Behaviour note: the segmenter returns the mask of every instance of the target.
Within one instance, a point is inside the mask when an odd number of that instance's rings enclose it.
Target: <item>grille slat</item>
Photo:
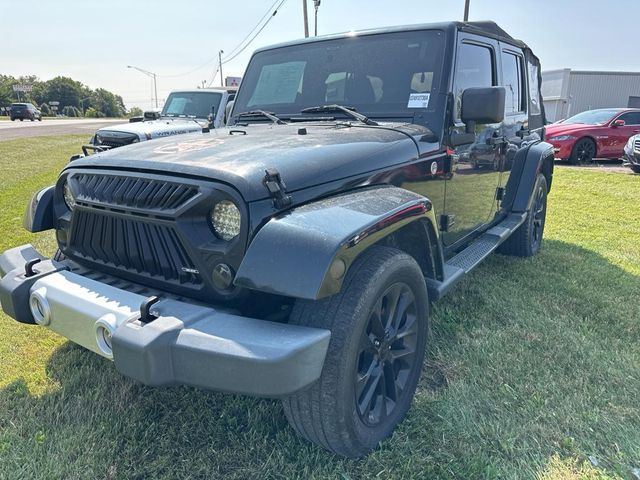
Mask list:
[[[198,186],[188,185],[151,179],[143,179],[136,177],[82,173],[71,176],[72,187],[78,201],[96,202],[104,205],[135,208],[153,211],[172,211],[184,205],[198,194]]]
[[[149,224],[126,218],[119,218],[106,214],[82,210],[75,211],[69,245],[74,253],[90,261],[124,270],[136,274],[142,273],[168,282],[186,286],[199,285],[201,281],[198,275],[184,271],[183,268],[196,269],[173,227],[168,225]]]
[[[634,140],[634,149],[636,152],[640,152],[640,138],[638,138]]]

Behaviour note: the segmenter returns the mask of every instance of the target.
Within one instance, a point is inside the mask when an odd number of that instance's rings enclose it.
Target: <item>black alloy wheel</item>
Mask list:
[[[414,369],[418,333],[415,298],[410,288],[405,283],[396,283],[388,288],[379,299],[370,314],[366,328],[363,330],[358,357],[356,376],[356,404],[359,416],[366,425],[375,426],[391,415],[398,401],[405,391],[410,372]]]
[[[570,159],[570,163],[575,165],[579,165],[588,164],[592,162],[596,154],[596,145],[590,138],[584,138],[577,141],[572,150],[572,153]]]

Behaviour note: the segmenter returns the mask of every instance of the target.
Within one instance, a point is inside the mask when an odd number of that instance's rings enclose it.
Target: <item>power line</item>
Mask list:
[[[253,27],[240,43],[238,43],[234,49],[230,51],[229,56],[233,55],[238,48],[240,48],[249,37],[262,23],[280,0],[273,1],[274,2],[260,19],[257,24]],[[158,77],[167,78],[172,78],[184,76],[191,74],[207,66],[212,63],[218,59],[217,56],[210,59],[196,67],[188,71],[179,74],[163,75],[158,75]],[[277,9],[273,14],[274,16],[277,11]]]
[[[228,53],[228,57],[232,56],[244,43],[250,36],[262,23],[268,16],[273,9],[280,0],[275,0],[274,2],[268,9],[258,22],[246,36]]]
[[[248,42],[242,48],[242,49],[233,55],[228,56],[227,58],[223,59],[222,63],[225,64],[231,61],[241,54],[253,41],[264,29],[268,24],[275,16],[286,1],[287,0],[280,0],[279,5],[275,9],[272,14],[262,26]]]

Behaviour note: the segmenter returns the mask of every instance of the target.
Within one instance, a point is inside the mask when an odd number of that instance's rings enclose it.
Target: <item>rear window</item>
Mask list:
[[[12,104],[11,107],[13,109],[23,109],[28,107],[26,106],[28,105],[20,103],[22,104]]]

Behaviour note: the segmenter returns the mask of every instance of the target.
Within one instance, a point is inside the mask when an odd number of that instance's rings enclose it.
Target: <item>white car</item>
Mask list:
[[[91,141],[92,146],[113,148],[153,139],[199,131],[204,127],[217,128],[225,125],[227,104],[234,99],[238,87],[219,87],[202,89],[172,91],[168,97],[162,110],[151,118],[157,117],[149,121],[140,121],[136,119],[127,123],[110,126],[99,129]]]

